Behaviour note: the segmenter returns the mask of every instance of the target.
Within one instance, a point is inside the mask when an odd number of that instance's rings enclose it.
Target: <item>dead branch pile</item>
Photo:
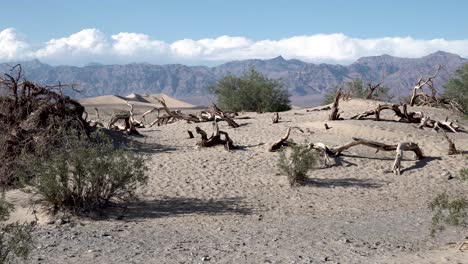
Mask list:
[[[240,126],[233,120],[237,113],[233,113],[225,112],[220,109],[214,104],[206,111],[201,111],[200,115],[198,116],[194,114],[185,114],[178,110],[170,110],[165,102],[164,98],[154,98],[162,105],[162,109],[167,113],[157,117],[149,126],[150,127],[157,125],[159,126],[174,123],[181,120],[184,120],[190,123],[209,122],[214,121],[216,122],[221,121],[225,121],[230,125],[228,126],[235,128]],[[154,109],[150,111],[155,111]]]
[[[438,75],[443,66],[439,65],[436,70],[434,74],[426,78],[425,79],[422,75],[418,80],[413,88],[412,95],[409,104],[412,106],[416,105],[420,106],[441,107],[446,108],[463,113],[463,108],[454,100],[443,97],[438,95],[438,92],[434,85],[434,80]]]
[[[53,144],[59,144],[57,135],[66,130],[72,129],[81,133],[88,133],[90,127],[87,122],[83,117],[85,110],[83,106],[76,101],[68,97],[63,95],[62,90],[68,85],[42,86],[36,84],[22,78],[22,70],[20,65],[16,65],[11,71],[0,77],[0,149],[0,158],[2,161],[0,164],[0,184],[9,184],[13,181],[12,177],[17,164],[19,155],[33,151],[38,147]]]
[[[140,135],[140,133],[135,129],[138,128],[143,128],[145,127],[143,123],[143,122],[137,120],[134,115],[134,106],[127,101],[126,103],[130,108],[130,109],[127,113],[126,111],[119,113],[114,113],[114,114],[109,122],[108,127],[110,129],[121,131],[125,131],[127,134],[132,135]],[[120,124],[117,123],[120,122]]]
[[[394,112],[394,114],[400,118],[399,121],[409,123],[419,123],[418,128],[423,129],[424,127],[431,128],[436,131],[440,129],[456,133],[464,130],[464,128],[457,124],[456,120],[454,121],[449,121],[448,117],[443,121],[435,120],[426,115],[422,112],[408,112],[406,103],[402,105],[394,104],[379,104],[375,109],[371,109],[359,114],[352,116],[351,119],[359,120],[365,117],[371,116],[375,116],[374,119],[376,121],[380,121],[380,115],[383,110],[389,110]]]
[[[233,144],[233,140],[229,137],[228,133],[219,130],[219,127],[217,122],[213,122],[213,133],[208,139],[207,133],[199,127],[197,126],[195,129],[197,134],[201,135],[201,139],[197,144],[198,147],[212,147],[218,145],[223,145],[225,149],[229,151],[230,150],[238,148]],[[224,138],[220,137],[223,136]]]

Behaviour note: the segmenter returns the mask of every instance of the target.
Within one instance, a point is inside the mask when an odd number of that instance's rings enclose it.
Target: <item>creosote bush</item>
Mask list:
[[[337,92],[340,87],[344,94],[350,94],[354,98],[358,98],[365,99],[367,96],[370,90],[368,87],[364,87],[363,81],[360,79],[355,79],[350,81],[349,81],[337,86],[332,89],[328,90],[324,95],[323,104],[328,104],[333,103]],[[389,94],[390,89],[384,86],[380,86],[374,91],[372,95],[372,99],[384,101],[391,101],[392,97]]]
[[[453,198],[444,193],[437,196],[430,204],[430,208],[434,213],[432,218],[431,231],[431,235],[435,236],[436,232],[439,231],[444,230],[446,225],[460,226],[461,225],[467,225],[468,215],[468,201],[463,197],[457,197]]]
[[[17,222],[9,224],[4,224],[3,222],[8,219],[13,206],[4,199],[4,197],[0,197],[0,222],[2,222],[0,225],[0,264],[7,263],[11,263],[15,259],[20,258],[26,260],[27,256],[28,256],[33,244],[31,233],[33,228],[33,224],[25,223],[21,224]]]
[[[278,166],[281,172],[287,175],[289,182],[291,186],[297,186],[304,185],[306,181],[307,177],[307,173],[312,170],[314,166],[317,162],[317,158],[315,153],[308,149],[307,146],[299,145],[292,145],[290,154],[287,157],[286,150],[281,150],[278,162]]]
[[[279,81],[269,79],[253,69],[249,71],[246,71],[242,76],[238,77],[231,75],[225,77],[218,81],[216,85],[208,87],[208,91],[218,96],[218,105],[223,109],[236,112],[241,111],[272,112],[291,110],[288,91],[284,89]]]
[[[455,100],[461,107],[461,111],[465,114],[465,118],[468,114],[468,63],[456,71],[456,76],[448,81],[445,87],[444,97]]]
[[[466,192],[464,188],[462,191],[453,191],[454,195],[450,195],[450,196],[446,193],[439,194],[429,205],[430,209],[435,213],[432,218],[431,231],[431,236],[435,236],[436,232],[444,230],[446,225],[460,226],[460,225],[464,226],[468,225],[468,201],[465,196]],[[460,180],[460,184],[466,184],[468,181],[468,169],[465,168],[460,170],[460,174],[458,178]]]
[[[66,137],[67,141],[63,148],[45,148],[38,153],[35,160],[29,163],[22,176],[27,175],[27,180],[32,186],[34,191],[41,195],[46,202],[53,206],[54,210],[69,210],[77,213],[91,211],[104,206],[113,201],[127,200],[134,197],[136,188],[147,181],[145,158],[131,151],[115,147],[107,136],[102,133],[94,133],[87,137],[69,133]]]

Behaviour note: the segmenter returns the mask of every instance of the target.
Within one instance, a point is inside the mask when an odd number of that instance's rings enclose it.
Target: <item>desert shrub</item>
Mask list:
[[[307,173],[312,170],[317,162],[317,158],[314,152],[310,151],[307,146],[301,145],[292,145],[290,154],[287,157],[286,150],[281,150],[278,162],[278,166],[281,172],[282,173],[287,175],[290,185],[293,186],[304,185],[307,177]]]
[[[349,94],[353,98],[358,98],[365,99],[370,91],[369,88],[365,88],[362,79],[353,79],[355,80],[348,81],[329,90],[325,93],[324,98],[322,104],[328,104],[333,103],[337,92],[340,87],[344,94]],[[372,96],[373,99],[377,100],[388,101],[393,98],[389,95],[390,89],[384,86],[381,86],[375,90]]]
[[[459,179],[463,181],[468,181],[468,169],[466,168],[462,169],[460,171]]]
[[[445,193],[444,193],[437,196],[430,204],[430,208],[434,213],[432,218],[431,231],[431,235],[434,236],[438,230],[439,231],[444,230],[446,225],[460,226],[461,225],[467,225],[468,215],[468,203],[466,199],[462,196],[456,197],[451,197]]]
[[[113,201],[127,200],[134,197],[136,188],[147,181],[145,161],[144,157],[124,148],[116,148],[109,139],[103,133],[92,133],[89,138],[70,133],[66,136],[68,140],[63,148],[45,148],[38,153],[35,160],[27,164],[26,168],[22,172],[22,178],[26,178],[26,182],[32,185],[32,190],[37,193],[56,210],[63,209],[78,212],[90,211],[104,206]]]
[[[0,224],[0,263],[11,263],[15,258],[19,258],[26,259],[31,249],[33,244],[31,234],[33,226],[34,225],[26,223],[22,224],[17,222],[10,224]],[[0,200],[0,221],[2,222],[8,219],[10,213],[13,208],[13,206],[9,203],[2,197]]]
[[[456,71],[456,76],[449,80],[445,87],[444,97],[454,100],[461,106],[461,110],[466,114],[468,114],[468,63]]]
[[[245,111],[268,112],[275,112],[291,110],[288,91],[284,89],[279,81],[266,78],[265,76],[253,69],[251,69],[239,77],[232,75],[227,76],[218,81],[216,85],[208,87],[208,91],[218,96],[218,103],[221,108],[231,111]]]

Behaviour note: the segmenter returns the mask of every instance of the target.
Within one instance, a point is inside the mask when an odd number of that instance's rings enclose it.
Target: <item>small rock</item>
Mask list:
[[[204,256],[200,259],[203,261],[210,261],[211,259],[212,258],[208,256]]]
[[[331,261],[331,258],[327,256],[325,256],[323,260],[326,261]]]

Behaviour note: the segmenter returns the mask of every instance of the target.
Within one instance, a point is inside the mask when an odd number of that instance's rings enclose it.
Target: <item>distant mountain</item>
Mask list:
[[[294,59],[286,60],[281,56],[273,59],[263,60],[258,59],[229,62],[215,67],[195,66],[187,66],[178,64],[164,65],[154,65],[145,63],[121,65],[102,65],[94,63],[84,67],[64,66],[51,66],[36,60],[21,63],[26,77],[30,80],[41,84],[74,83],[80,84],[79,89],[83,90],[83,94],[77,94],[72,91],[68,91],[69,95],[76,97],[85,97],[114,94],[119,95],[127,95],[133,93],[149,94],[162,93],[179,98],[203,96],[207,94],[206,88],[224,76],[230,73],[237,75],[250,68],[254,68],[270,78],[280,79],[292,95],[299,96],[322,94],[326,91],[347,80],[358,78],[368,81],[377,82],[385,75],[385,86],[392,88],[395,93],[408,93],[420,75],[431,75],[438,64],[445,66],[436,81],[436,86],[441,87],[451,77],[457,68],[468,62],[468,60],[456,55],[440,51],[421,58],[400,58],[387,55],[360,58],[351,65],[313,64]],[[8,71],[10,65],[16,63],[2,63],[0,67],[0,72]]]

